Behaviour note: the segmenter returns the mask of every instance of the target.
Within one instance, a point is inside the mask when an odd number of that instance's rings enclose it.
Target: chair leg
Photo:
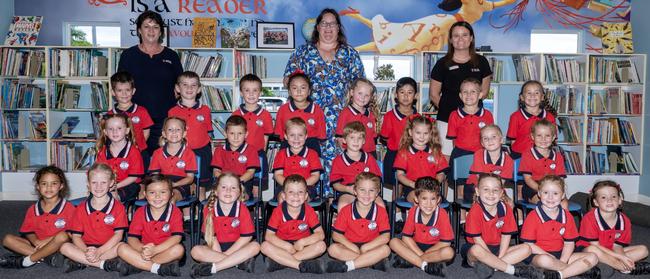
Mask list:
[[[190,244],[192,248],[195,244],[195,236],[194,238],[195,232],[195,210],[194,205],[190,205],[189,207],[190,213],[190,236],[191,234],[190,240]]]
[[[391,205],[390,213],[392,220],[390,224],[390,238],[393,238],[395,235],[396,216],[396,208],[395,201],[393,201],[392,200]]]
[[[454,221],[455,241],[456,245],[455,249],[457,255],[460,251],[460,244],[459,246],[460,240],[460,225],[461,227],[460,220],[460,207],[458,204],[454,203],[451,205],[453,208],[453,212],[455,216]]]

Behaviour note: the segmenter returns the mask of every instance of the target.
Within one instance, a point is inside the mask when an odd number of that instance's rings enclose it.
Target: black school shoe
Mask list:
[[[540,270],[532,266],[521,264],[517,264],[514,266],[515,270],[514,276],[522,278],[537,279],[544,279],[544,273]]]
[[[427,263],[427,265],[425,268],[425,272],[428,274],[441,277],[445,277],[445,271],[446,265],[443,263]]]
[[[302,273],[306,273],[321,274],[323,273],[323,269],[319,260],[315,259],[314,260],[310,260],[302,261],[299,265],[299,271]]]
[[[386,272],[387,266],[387,259],[383,258],[385,259],[382,259],[378,262],[371,266],[371,269],[378,270],[384,272]]]
[[[43,262],[49,266],[53,267],[58,268],[63,266],[64,258],[65,258],[61,253],[57,252],[42,259]]]
[[[122,276],[127,276],[138,273],[142,272],[143,271],[139,269],[124,261],[119,261],[118,265],[117,266],[117,270],[119,271],[119,275]]]
[[[544,279],[561,279],[561,277],[558,271],[549,270],[545,270],[544,273]]]
[[[639,275],[650,274],[650,263],[646,262],[638,262],[636,263],[635,264],[635,269],[630,272],[631,275]]]
[[[409,268],[414,266],[400,256],[396,254],[395,254],[393,258],[392,268]]]
[[[338,260],[332,260],[327,263],[326,270],[327,273],[343,273],[347,272],[347,268],[348,270],[346,263]]]
[[[272,260],[271,258],[267,257],[266,258],[266,268],[267,272],[272,272],[286,268],[286,267]]]
[[[494,269],[479,261],[477,261],[474,265],[473,269],[475,274],[476,274],[479,279],[486,279],[491,277],[494,273]]]
[[[115,272],[119,271],[118,266],[121,260],[119,258],[115,258],[104,261],[103,270],[109,272]]]
[[[600,269],[596,266],[593,267],[585,272],[579,276],[583,278],[594,279],[600,279],[601,277],[601,273]]]
[[[178,262],[179,261],[173,261],[173,262],[162,264],[158,270],[158,275],[165,276],[172,276],[176,277],[180,276],[180,268]]]
[[[24,268],[22,264],[24,256],[20,256],[11,254],[7,254],[1,257],[0,258],[0,267],[4,268],[8,268],[17,269]]]
[[[610,278],[615,275],[615,270],[611,267],[608,265],[601,262],[597,264],[597,267],[600,269],[601,273],[601,278]]]
[[[211,263],[201,263],[199,264],[194,264],[192,267],[190,275],[193,279],[194,278],[209,276],[212,274],[211,271],[213,264]]]
[[[249,273],[254,273],[255,263],[255,257],[252,257],[243,262],[238,265],[237,266],[238,269],[245,271]]]
[[[68,273],[79,270],[85,269],[87,266],[83,264],[79,263],[76,262],[68,258],[65,258],[63,263],[64,273]]]

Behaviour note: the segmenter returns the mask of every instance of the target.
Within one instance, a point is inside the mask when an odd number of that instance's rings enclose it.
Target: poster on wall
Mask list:
[[[194,18],[192,32],[192,47],[197,48],[212,48],[216,47],[217,27],[217,19],[213,17],[206,18],[198,17]]]
[[[610,54],[628,54],[634,52],[633,46],[632,33],[632,28],[631,23],[603,23],[602,28],[602,45],[603,53]]]
[[[251,21],[246,19],[240,19],[229,18],[225,19],[219,19],[219,26],[221,29],[221,48],[250,48],[250,40],[251,34],[250,27]]]
[[[43,16],[14,16],[11,24],[7,33],[4,45],[25,46],[31,46],[36,45],[38,38],[39,32],[41,28],[42,24]]]

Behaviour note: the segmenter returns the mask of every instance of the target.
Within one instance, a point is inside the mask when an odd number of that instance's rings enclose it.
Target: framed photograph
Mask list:
[[[294,31],[294,23],[276,22],[258,22],[256,30],[257,32],[257,48],[268,48],[291,49],[295,48]]]

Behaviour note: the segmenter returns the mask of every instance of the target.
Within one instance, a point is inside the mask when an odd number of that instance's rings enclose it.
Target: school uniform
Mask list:
[[[19,231],[21,235],[25,236],[29,234],[34,234],[38,240],[42,240],[54,236],[60,232],[69,228],[74,218],[75,210],[75,206],[63,199],[62,199],[47,213],[42,207],[42,201],[38,201],[30,207],[25,214],[25,217]]]
[[[226,142],[227,143],[216,148],[212,157],[211,166],[223,172],[231,172],[239,176],[243,175],[247,171],[251,169],[256,171],[259,170],[260,166],[259,158],[256,151],[247,143],[242,144],[238,149],[232,151],[230,144]],[[249,197],[253,197],[252,189],[254,180],[251,179],[243,183],[243,184]]]
[[[135,177],[138,179],[134,182],[117,190],[121,201],[126,201],[135,199],[140,190],[139,184],[144,173],[143,161],[139,150],[131,142],[127,142],[124,148],[115,157],[110,151],[109,144],[105,145],[97,154],[96,163],[104,163],[108,164],[116,175],[116,182],[120,182],[128,177]]]
[[[494,122],[492,113],[488,110],[481,107],[475,114],[467,114],[461,107],[451,113],[449,118],[448,127],[446,138],[454,141],[455,149],[460,149],[471,154],[471,153],[482,149],[480,130],[487,125],[493,124]]]
[[[559,206],[559,212],[557,217],[553,219],[546,214],[542,208],[541,203],[538,203],[537,207],[529,214],[525,220],[521,230],[520,238],[522,242],[533,243],[545,251],[553,255],[558,259],[561,255],[565,242],[573,242],[577,241],[579,237],[575,223],[573,218],[569,211]],[[535,255],[531,255],[530,260]]]
[[[284,202],[274,209],[267,225],[267,230],[274,232],[278,238],[292,243],[298,240],[312,235],[314,231],[321,226],[318,217],[313,208],[306,203],[302,206],[299,214],[295,219],[289,214],[287,202]]]
[[[377,134],[376,130],[377,120],[374,114],[367,108],[362,112],[358,110],[351,105],[341,111],[339,115],[335,132],[335,137],[343,137],[344,131],[345,126],[351,122],[358,121],[363,124],[366,128],[365,135],[365,144],[363,145],[362,150],[369,153],[374,154],[376,150],[376,144]],[[345,146],[342,148],[346,148]]]
[[[543,109],[541,111],[538,115],[533,115],[529,113],[521,107],[520,109],[512,113],[509,120],[509,124],[507,134],[507,139],[514,140],[511,147],[511,156],[515,159],[519,158],[520,156],[530,148],[534,146],[534,143],[531,137],[531,128],[538,120],[546,119],[552,123],[556,123],[555,117],[550,113]]]
[[[320,141],[326,140],[326,124],[324,112],[320,107],[312,101],[305,109],[299,109],[291,99],[290,101],[279,108],[276,116],[275,129],[275,134],[279,136],[282,143],[281,149],[288,146],[284,137],[285,133],[286,121],[295,117],[299,117],[305,121],[307,128],[307,139],[305,145],[314,150],[320,155],[321,154],[320,145]]]
[[[218,199],[211,210],[206,207],[203,212],[203,220],[207,220],[207,218],[212,218],[213,230],[215,236],[221,247],[221,251],[224,252],[228,250],[240,237],[251,237],[255,235],[255,228],[252,221],[250,213],[244,202],[237,201],[233,204],[230,211],[226,213],[221,208]],[[205,232],[205,221],[202,226],[202,231]]]
[[[163,212],[157,220],[151,212],[151,207],[148,205],[138,208],[134,214],[129,228],[128,235],[130,237],[134,237],[140,240],[142,244],[154,243],[154,245],[158,245],[162,243],[172,236],[183,236],[183,215],[180,209],[171,203],[168,203]]]
[[[174,182],[178,181],[186,177],[190,173],[196,174],[198,169],[194,152],[183,143],[181,147],[175,154],[168,153],[166,144],[154,152],[149,170],[150,173],[159,173],[167,176]],[[184,198],[191,194],[190,184],[183,185],[173,188],[178,190]]]
[[[291,152],[290,148],[281,149],[276,155],[273,165],[272,171],[283,170],[284,178],[296,173],[306,179],[310,177],[312,173],[316,172],[320,173],[324,170],[321,164],[319,155],[313,150],[305,146],[304,145],[302,150],[296,154]],[[315,198],[314,187],[307,187],[311,198]],[[279,192],[281,187],[275,187],[276,191],[276,196]]]
[[[497,160],[493,162],[488,150],[482,149],[475,152],[473,156],[473,162],[470,168],[470,174],[467,179],[464,188],[463,200],[468,201],[472,201],[474,196],[476,186],[478,182],[479,175],[484,174],[494,174],[499,176],[504,180],[513,180],[513,174],[514,162],[507,152],[503,151],[500,151],[500,156]]]
[[[348,156],[347,151],[345,151],[336,157],[333,161],[331,170],[330,181],[331,184],[340,183],[347,186],[353,186],[357,175],[363,172],[369,172],[381,177],[381,171],[378,166],[376,159],[366,152],[361,152],[361,156],[359,160],[355,161]]]
[[[382,234],[386,233],[390,233],[390,229],[388,216],[384,207],[380,206],[373,202],[369,211],[366,216],[361,216],[357,208],[357,200],[339,210],[337,218],[332,228],[333,231],[341,234],[349,241],[354,243],[359,246],[364,244],[373,240]]]
[[[599,208],[593,208],[583,216],[580,227],[580,239],[577,243],[577,247],[586,247],[590,245],[590,242],[598,241],[599,245],[608,249],[612,250],[615,244],[624,247],[629,246],[631,242],[632,227],[629,218],[621,212],[617,212],[617,219],[616,224],[612,227],[609,226],[602,216]]]
[[[414,206],[409,209],[405,223],[402,232],[402,236],[410,237],[414,240],[420,249],[424,252],[439,242],[447,242],[451,243],[454,239],[454,235],[448,215],[445,209],[438,207],[432,214],[429,220],[425,223],[423,218],[421,208]]]
[[[384,162],[383,167],[384,181],[389,184],[394,184],[396,180],[393,167],[396,155],[399,148],[399,142],[408,122],[408,116],[401,114],[397,108],[384,114],[380,134],[380,139],[386,144],[387,150],[383,162]],[[417,114],[417,111],[414,106],[413,110],[413,114]]]
[[[496,206],[497,211],[495,215],[491,215],[485,208],[480,200],[472,205],[466,218],[465,225],[466,243],[461,250],[462,259],[467,259],[467,252],[475,243],[474,237],[480,237],[485,243],[493,254],[498,256],[502,235],[512,235],[517,234],[518,229],[512,209],[503,201],[498,202]]]
[[[113,236],[115,232],[121,230],[126,231],[128,228],[128,222],[124,207],[120,202],[116,200],[108,192],[109,202],[101,209],[92,208],[91,201],[94,197],[90,194],[87,199],[76,208],[74,218],[71,225],[67,231],[72,234],[81,235],[82,240],[88,246],[99,247],[106,243]]]
[[[417,180],[418,178],[430,176],[435,178],[437,174],[446,172],[448,169],[448,162],[440,152],[434,154],[432,149],[427,145],[423,150],[419,150],[411,145],[406,149],[398,150],[393,167],[396,170],[400,170],[404,171],[407,178],[413,181]],[[403,187],[402,191],[405,198],[413,189],[409,187]]]
[[[266,155],[266,151],[265,136],[271,136],[273,133],[273,120],[271,114],[260,105],[255,111],[247,111],[244,104],[241,104],[239,108],[232,113],[232,115],[238,115],[244,117],[247,122],[247,129],[248,135],[246,138],[246,143],[250,144],[252,149],[256,151],[259,157],[261,172],[265,174],[268,173],[269,167],[268,159]],[[268,183],[268,177],[263,175],[262,182],[257,183],[262,185],[261,190],[266,190]],[[254,178],[254,180],[258,180],[258,178]]]
[[[523,175],[526,174],[531,175],[533,180],[538,181],[542,179],[546,175],[555,175],[563,177],[566,177],[566,173],[564,159],[561,153],[554,151],[556,150],[551,149],[548,157],[544,157],[537,149],[536,147],[531,147],[528,151],[523,154],[521,160],[519,170],[519,174]],[[533,197],[537,192],[524,183],[522,190],[522,195],[527,200]]]
[[[154,125],[153,121],[145,107],[134,104],[125,110],[120,110],[116,103],[112,109],[108,111],[108,115],[119,114],[123,114],[127,116],[131,122],[133,127],[133,132],[135,140],[137,147],[140,151],[147,149],[147,145],[146,140],[144,136],[144,130],[149,128]]]

